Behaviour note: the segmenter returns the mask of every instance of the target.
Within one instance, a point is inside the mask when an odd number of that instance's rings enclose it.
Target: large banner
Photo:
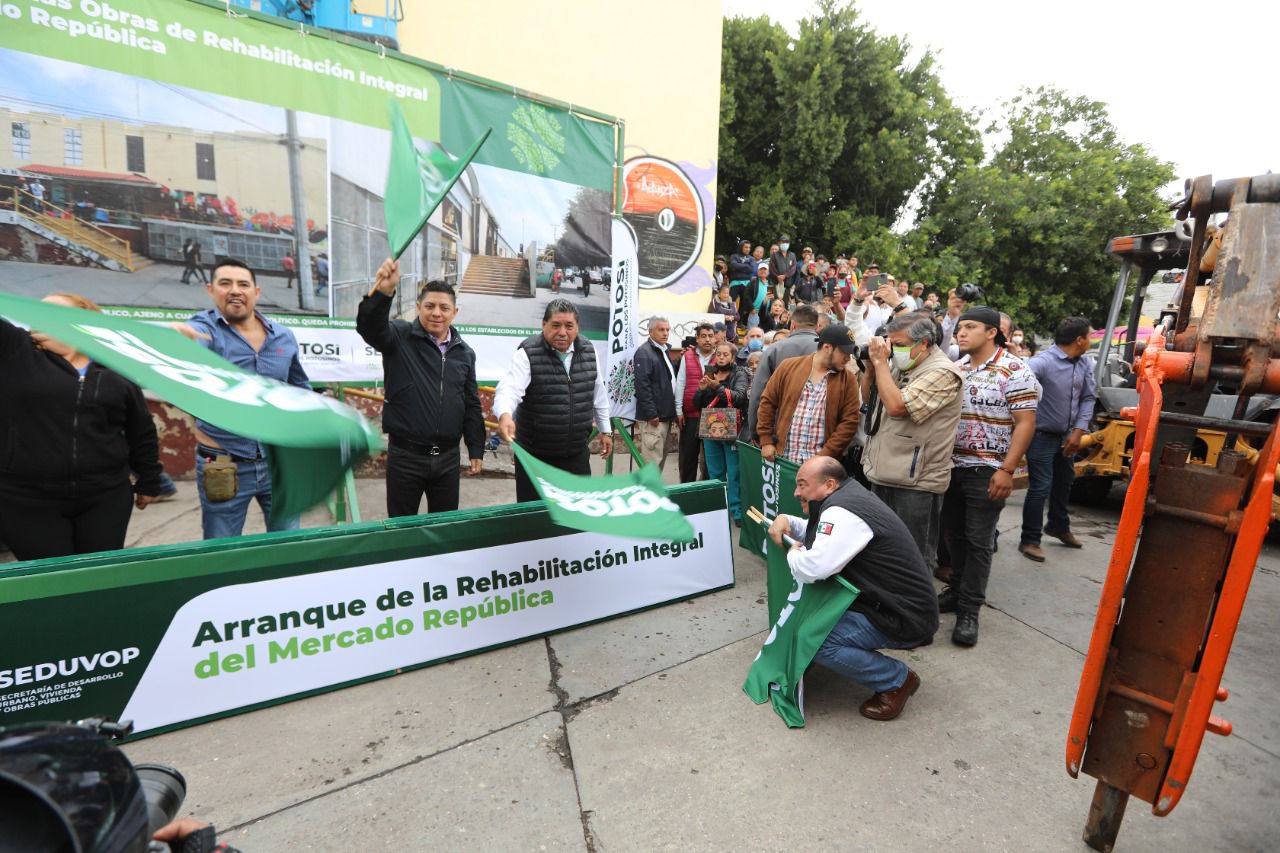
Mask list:
[[[739,441],[740,493],[743,507],[757,507],[770,522],[779,514],[804,518],[805,514],[795,494],[795,481],[798,465],[779,458],[772,462],[764,460],[757,446]],[[770,564],[767,574],[767,587],[770,624],[775,623],[793,586],[792,579],[784,563]],[[740,532],[739,544],[743,548],[766,559],[769,541],[764,529],[755,524],[744,524]]]
[[[4,4],[0,27],[0,117],[10,132],[10,144],[0,147],[0,288],[37,298],[58,291],[78,292],[102,304],[192,312],[210,306],[202,286],[216,257],[231,255],[249,263],[262,290],[264,312],[352,318],[389,246],[382,206],[390,154],[389,102],[399,103],[418,145],[460,155],[487,130],[494,132],[401,258],[403,283],[396,316],[411,317],[417,287],[436,278],[458,287],[459,322],[482,329],[495,355],[477,363],[481,381],[498,379],[518,341],[539,329],[544,306],[554,295],[574,300],[586,336],[604,345],[609,317],[610,232],[617,142],[616,126],[521,94],[513,87],[476,82],[372,46],[364,48],[208,3],[167,0],[17,0]],[[48,265],[39,277],[27,274],[29,262]]]
[[[572,531],[555,526],[537,503],[290,533],[273,534],[25,564],[0,571],[0,723],[102,716],[134,720],[137,733],[153,733],[343,686],[727,587],[735,582],[723,487],[700,484],[674,488],[672,496],[696,531],[689,542],[648,541]]]

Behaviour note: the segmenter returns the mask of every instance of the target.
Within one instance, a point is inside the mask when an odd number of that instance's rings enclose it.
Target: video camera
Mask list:
[[[186,795],[186,781],[176,769],[154,764],[133,765],[112,740],[126,737],[132,730],[132,722],[113,723],[102,719],[88,719],[73,723],[33,723],[0,727],[0,853],[137,853],[167,850],[169,845],[151,840],[154,832],[174,819]]]

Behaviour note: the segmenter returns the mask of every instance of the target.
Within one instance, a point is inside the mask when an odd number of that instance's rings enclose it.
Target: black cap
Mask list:
[[[850,355],[855,355],[858,350],[853,333],[845,324],[835,323],[826,326],[818,335],[819,344],[827,344],[840,349]]]
[[[987,306],[972,306],[961,314],[957,321],[973,321],[980,322],[996,330],[995,344],[1002,347],[1006,342],[1006,338],[1000,328],[1001,318],[999,312]]]
[[[779,237],[779,242],[790,242],[789,235],[784,234]]]

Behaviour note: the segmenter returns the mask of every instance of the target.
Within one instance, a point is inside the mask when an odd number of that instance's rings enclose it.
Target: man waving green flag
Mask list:
[[[647,465],[629,474],[592,477],[572,474],[537,459],[513,441],[511,446],[516,457],[524,467],[534,487],[545,502],[551,519],[557,524],[577,530],[637,538],[684,542],[695,539],[695,530],[677,505],[670,500],[655,466]]]
[[[438,145],[424,153],[417,148],[398,102],[392,99],[390,106],[391,141],[390,158],[384,201],[388,240],[392,257],[397,260],[424,226],[436,208],[446,196],[491,133],[489,127],[461,158],[456,159]]]
[[[272,517],[295,515],[325,499],[361,458],[382,448],[381,435],[358,412],[334,399],[244,371],[169,328],[0,293],[0,315],[69,344],[86,355],[196,417],[265,444],[274,488]]]

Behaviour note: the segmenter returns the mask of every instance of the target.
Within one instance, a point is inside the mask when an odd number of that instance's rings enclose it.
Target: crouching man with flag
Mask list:
[[[812,660],[872,690],[875,694],[860,706],[861,715],[882,722],[896,718],[920,685],[920,677],[899,660],[880,654],[879,649],[907,649],[930,643],[939,623],[939,612],[930,573],[907,527],[884,503],[847,475],[839,461],[827,456],[813,456],[797,472],[795,493],[808,513],[808,522],[778,514],[768,531],[775,544],[782,545],[784,534],[804,543],[792,546],[786,558],[793,577],[803,585],[840,574],[860,592],[835,624]]]

